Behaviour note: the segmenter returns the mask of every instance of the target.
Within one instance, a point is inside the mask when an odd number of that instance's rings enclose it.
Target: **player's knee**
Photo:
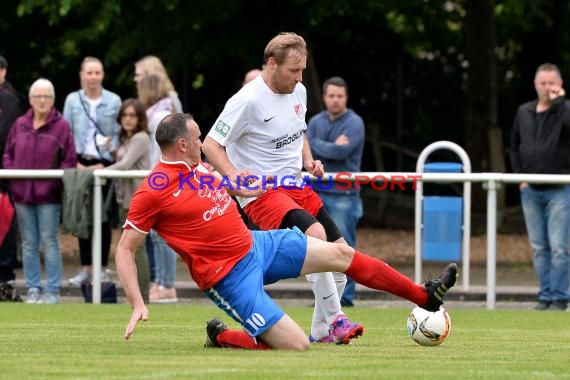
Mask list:
[[[322,224],[318,223],[315,223],[309,227],[305,232],[306,236],[311,236],[324,241],[327,241],[327,237],[326,232]]]
[[[341,236],[341,237],[334,241],[334,243],[340,243],[347,244],[348,246],[348,242],[345,239],[345,238]]]
[[[354,256],[354,249],[346,244],[347,243],[335,243],[336,248],[338,253],[339,259],[347,269],[350,264],[351,263]]]
[[[273,347],[273,348],[285,350],[305,351],[310,348],[310,343],[307,337],[303,337],[299,339],[290,339],[285,342],[281,342],[281,343],[274,346]]]
[[[293,347],[291,347],[292,350],[301,351],[305,351],[309,350],[310,346],[310,343],[308,339],[304,339],[296,342],[293,342]]]

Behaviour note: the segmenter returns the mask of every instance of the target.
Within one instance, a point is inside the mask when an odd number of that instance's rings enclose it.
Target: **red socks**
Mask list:
[[[235,330],[227,329],[221,333],[217,337],[217,341],[221,346],[229,348],[241,349],[258,350],[268,350],[272,348],[262,341],[254,338],[242,330]]]
[[[364,254],[355,250],[354,258],[345,274],[349,276],[359,283],[371,288],[388,292],[410,301],[420,306],[428,304],[428,295],[423,286],[416,284],[410,279],[394,269],[384,262],[378,259]]]

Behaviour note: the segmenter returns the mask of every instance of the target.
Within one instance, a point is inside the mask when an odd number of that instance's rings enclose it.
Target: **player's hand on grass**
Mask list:
[[[130,321],[125,330],[124,339],[128,340],[135,330],[137,325],[140,320],[144,321],[148,320],[148,309],[144,304],[138,307],[134,307],[132,313]]]

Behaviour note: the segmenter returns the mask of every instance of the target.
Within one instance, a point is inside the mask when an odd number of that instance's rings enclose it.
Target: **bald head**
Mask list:
[[[246,84],[256,78],[261,72],[261,70],[259,69],[252,69],[245,74],[242,86]]]

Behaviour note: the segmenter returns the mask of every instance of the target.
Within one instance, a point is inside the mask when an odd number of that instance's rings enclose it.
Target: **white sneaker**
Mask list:
[[[40,299],[40,290],[37,288],[30,288],[28,291],[26,299],[26,303],[30,304],[34,304],[39,303]]]
[[[153,300],[150,300],[151,303],[177,303],[178,301],[176,289],[173,287],[168,288],[161,285],[160,284],[158,291],[158,298]]]
[[[101,282],[111,282],[111,270],[109,269],[105,269],[101,274]]]
[[[44,293],[38,303],[43,304],[55,304],[59,303],[60,299],[59,295],[55,293]]]
[[[110,269],[106,269],[101,272],[100,279],[101,283],[110,282],[112,282],[111,276],[112,272]],[[93,284],[93,277],[91,273],[89,279],[92,286]]]
[[[82,270],[79,274],[69,280],[69,285],[81,286],[82,284],[91,282],[91,273],[88,272],[84,270]]]

